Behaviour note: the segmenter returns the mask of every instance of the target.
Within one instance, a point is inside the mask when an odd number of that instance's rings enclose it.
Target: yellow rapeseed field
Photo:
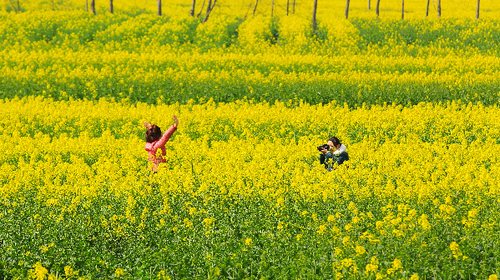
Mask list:
[[[430,1],[426,17],[426,1],[381,1],[377,17],[375,1],[350,1],[349,18],[345,19],[346,0],[318,1],[317,30],[312,29],[313,0],[218,1],[207,22],[203,22],[210,1],[196,1],[195,17],[188,16],[193,1],[180,0],[162,1],[163,16],[157,16],[157,0],[115,1],[113,15],[109,11],[110,1],[96,1],[96,15],[85,10],[84,0],[56,0],[52,1],[5,1],[0,4],[0,279],[429,279],[497,279],[500,272],[500,118],[499,1]],[[178,129],[166,144],[164,159],[157,173],[150,172],[143,122],[158,124],[164,133],[171,126],[174,113],[181,120]],[[328,171],[320,161],[318,148],[334,135],[346,146],[350,159]]]
[[[24,246],[3,248],[3,253],[16,258],[20,264],[11,270],[33,265],[33,273],[55,274],[58,268],[79,266],[80,276],[99,277],[111,269],[118,276],[140,277],[138,267],[122,267],[129,262],[115,257],[148,256],[141,266],[150,267],[155,263],[153,256],[164,259],[181,257],[164,251],[175,250],[199,265],[196,277],[217,271],[230,274],[223,262],[235,259],[261,269],[262,276],[277,277],[268,266],[275,260],[302,270],[312,263],[301,254],[333,254],[316,267],[321,274],[331,277],[397,277],[424,275],[433,271],[442,275],[452,275],[469,269],[482,255],[497,252],[495,248],[483,248],[483,254],[475,248],[497,240],[500,157],[498,108],[454,102],[443,104],[423,103],[408,107],[393,105],[351,108],[336,104],[312,105],[301,103],[256,103],[249,101],[223,103],[152,105],[101,100],[97,103],[82,100],[56,101],[39,96],[1,101],[1,163],[2,228],[29,226],[21,231],[33,237]],[[167,144],[167,160],[156,175],[148,172],[142,121],[148,120],[166,129],[171,123],[170,116],[175,113],[181,121],[178,131]],[[351,160],[329,172],[319,163],[316,147],[335,134],[347,146]],[[67,244],[73,238],[83,239],[80,249],[94,251],[102,265],[96,271],[68,257]],[[167,270],[155,269],[155,273],[175,277],[190,274],[165,263]],[[495,262],[485,262],[486,267],[475,271],[484,277],[496,273]],[[90,259],[89,251],[81,251],[76,259]],[[437,260],[443,264],[439,271],[430,266]],[[235,275],[256,275],[246,270]],[[198,252],[182,251],[188,248],[202,250]],[[128,252],[117,253],[123,246]]]

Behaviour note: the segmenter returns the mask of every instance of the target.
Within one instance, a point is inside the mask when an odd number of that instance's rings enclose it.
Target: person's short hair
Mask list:
[[[161,128],[156,125],[153,124],[146,132],[146,141],[149,143],[154,142],[160,139],[162,135]]]
[[[334,145],[335,147],[340,144],[341,144],[340,140],[336,137],[332,137],[327,141],[331,141]]]

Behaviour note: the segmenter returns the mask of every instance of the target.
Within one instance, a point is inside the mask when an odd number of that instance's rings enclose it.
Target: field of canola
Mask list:
[[[414,8],[403,22],[395,16],[377,19],[354,2],[352,20],[320,13],[319,32],[311,33],[304,1],[295,15],[271,17],[264,12],[242,20],[242,15],[223,3],[205,25],[187,16],[188,4],[166,7],[164,18],[131,6],[111,16],[102,5],[96,17],[69,6],[57,11],[29,11],[38,5],[18,14],[0,9],[0,223],[0,279],[363,279],[496,279],[500,272],[500,111],[499,6],[492,1],[483,1],[485,19],[475,21],[462,10],[439,19],[413,17]],[[167,144],[167,160],[157,174],[149,174],[142,121],[152,121],[166,131],[174,113],[180,117],[180,127]],[[316,147],[332,136],[338,136],[348,148],[350,160],[329,173],[318,162]],[[398,3],[394,9],[381,12],[397,16]]]

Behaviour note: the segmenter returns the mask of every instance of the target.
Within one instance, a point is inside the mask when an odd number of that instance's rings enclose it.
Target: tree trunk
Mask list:
[[[271,18],[273,18],[274,6],[274,0],[272,0],[271,5]]]
[[[213,4],[212,5],[212,0],[208,0],[208,4],[206,14],[204,20],[201,22],[204,23],[207,21],[208,21],[209,16],[215,6],[217,2],[217,0],[214,0]]]
[[[378,19],[379,16],[379,12],[380,0],[377,0],[376,9],[376,13]]]
[[[429,13],[430,0],[427,0],[426,15],[427,18]]]
[[[295,6],[296,0],[294,0],[293,3],[293,14],[295,14]]]
[[[13,0],[9,0],[13,10],[15,10],[16,13],[20,12],[19,11],[15,4],[11,1]],[[17,4],[19,4],[18,2]]]
[[[401,15],[401,19],[404,20],[404,0],[402,0],[402,8]]]
[[[162,7],[161,0],[157,0],[157,15],[160,16],[162,15]]]
[[[91,0],[91,10],[94,15],[96,15],[95,2],[95,0]]]
[[[438,0],[437,3],[438,18],[442,17],[441,16],[441,0]]]
[[[368,0],[368,10],[371,10],[371,0]]]
[[[204,19],[203,22],[204,24],[207,21],[210,13],[210,9],[212,1],[213,0],[208,0],[208,4],[206,14]]]
[[[113,14],[114,12],[113,0],[110,0],[110,13]]]
[[[476,15],[476,20],[480,19],[479,18],[480,6],[480,0],[477,0],[477,4]]]
[[[314,1],[313,11],[312,20],[312,24],[313,32],[315,32],[317,27],[316,17],[317,9],[317,0]]]
[[[196,0],[193,0],[192,3],[191,9],[190,12],[190,16],[193,17],[194,17],[195,10]]]
[[[349,8],[350,0],[347,0],[345,12],[345,18],[348,19]]]
[[[253,11],[253,15],[255,15],[257,8],[258,4],[258,0],[256,0],[255,3]]]
[[[197,17],[200,17],[204,7],[205,3],[206,0],[204,0],[200,9],[199,14],[198,12]]]
[[[287,4],[286,13],[287,17],[289,14],[289,3],[290,5],[289,0],[287,0]]]
[[[90,11],[88,9],[88,0],[86,0],[85,9],[86,12]]]

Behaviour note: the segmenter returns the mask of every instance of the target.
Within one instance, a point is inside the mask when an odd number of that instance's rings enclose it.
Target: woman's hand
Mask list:
[[[179,123],[179,121],[178,117],[174,114],[173,116],[174,124],[175,127],[178,127]]]

